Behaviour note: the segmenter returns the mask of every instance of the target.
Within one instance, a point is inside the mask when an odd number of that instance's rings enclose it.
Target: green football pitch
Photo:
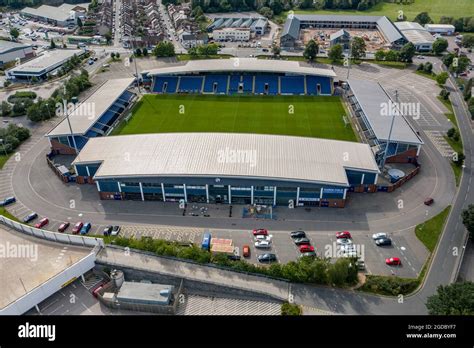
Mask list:
[[[124,121],[114,130],[113,135],[153,133],[182,132],[220,132],[270,134],[301,136],[353,141],[357,140],[350,124],[345,124],[344,119],[345,112],[339,97],[327,96],[312,97],[308,96],[227,96],[193,95],[144,95],[133,109],[131,119]]]

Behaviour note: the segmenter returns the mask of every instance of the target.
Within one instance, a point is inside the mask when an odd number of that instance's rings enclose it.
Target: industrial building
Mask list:
[[[57,49],[45,52],[44,52],[44,53],[36,58],[14,67],[6,71],[6,74],[9,79],[30,80],[33,78],[40,79],[46,79],[49,74],[53,74],[58,69],[67,61],[75,55],[78,56],[85,54],[85,50]]]
[[[192,60],[183,65],[165,67],[151,70],[143,73],[146,79],[151,79],[151,91],[157,93],[197,93],[220,94],[295,95],[333,95],[333,80],[336,75],[333,70],[316,68],[308,66],[302,66],[299,62],[278,60],[274,61],[252,58],[235,58],[237,59]]]
[[[38,20],[43,21],[56,26],[66,27],[69,26],[75,26],[78,18],[86,16],[88,4],[70,4],[64,3],[57,7],[48,5],[42,5],[37,8],[26,7],[20,12],[23,16]]]
[[[83,176],[82,182],[95,182],[101,199],[122,200],[148,200],[168,202],[180,201],[209,203],[286,205],[290,204],[328,207],[344,207],[347,192],[351,187],[363,185],[375,187],[379,171],[369,144],[313,138],[271,135],[224,133],[162,133],[91,138],[73,162],[78,177]]]
[[[417,51],[422,52],[432,51],[432,46],[435,40],[432,34],[426,29],[418,23],[414,22],[394,22],[395,25],[405,37],[409,42],[413,43]]]
[[[409,163],[416,163],[421,149],[423,142],[417,133],[407,121],[406,117],[420,117],[419,110],[412,110],[412,114],[403,113],[402,107],[390,97],[379,83],[370,81],[350,79],[348,83],[350,88],[347,95],[348,100],[352,108],[352,112],[356,119],[357,127],[364,142],[370,145],[377,162],[380,165],[383,161],[385,153],[386,145],[389,142],[386,162]],[[399,113],[394,112],[393,108],[399,108]],[[385,112],[384,108],[390,108],[389,113]],[[393,117],[393,127],[391,127]]]
[[[351,36],[346,30],[342,29],[330,35],[330,46],[333,46],[338,44],[341,45],[344,50],[348,50],[350,48],[350,44]]]
[[[215,41],[249,41],[251,37],[251,33],[250,28],[224,28],[222,29],[217,29],[212,32],[212,36]]]
[[[112,130],[114,125],[125,111],[133,102],[136,97],[134,92],[127,90],[135,79],[131,78],[109,80],[104,83],[90,96],[74,108],[68,117],[63,118],[46,136],[49,138],[52,151],[57,154],[75,154],[82,149],[89,139],[106,135]]]
[[[258,35],[264,35],[265,32],[268,26],[268,19],[264,17],[249,17],[241,16],[239,17],[230,17],[232,18],[224,17],[218,17],[214,18],[213,22],[208,26],[207,31],[211,32],[217,29],[232,28],[248,28],[253,34]]]
[[[21,61],[25,59],[34,58],[34,52],[32,46],[20,43],[2,40],[0,40],[0,67],[2,67],[6,64],[19,60]]]
[[[407,42],[404,36],[390,20],[384,16],[368,16],[346,15],[312,15],[292,14],[288,16],[281,34],[280,43],[281,47],[285,49],[293,49],[301,46],[300,31],[303,29],[338,29],[371,30],[378,30],[382,35],[387,44],[388,48],[400,48]]]
[[[450,36],[454,34],[456,30],[455,31],[455,26],[450,24],[425,24],[424,27],[429,33],[433,34],[437,34],[446,35]]]

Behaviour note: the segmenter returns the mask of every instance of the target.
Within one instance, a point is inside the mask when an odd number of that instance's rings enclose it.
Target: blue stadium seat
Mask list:
[[[281,76],[280,79],[281,94],[291,94],[298,95],[303,94],[305,93],[304,86],[304,76]]]
[[[274,75],[256,75],[255,80],[255,88],[254,93],[257,94],[268,94],[273,95],[278,94],[278,76]],[[268,86],[266,90],[265,86]]]
[[[181,76],[178,88],[178,92],[197,93],[201,93],[203,78],[202,76]]]
[[[155,80],[153,87],[153,92],[160,93],[175,93],[176,91],[178,81],[178,77],[172,76],[157,76],[156,75]],[[166,84],[166,89],[164,88],[165,86]]]
[[[230,80],[229,89],[229,93],[235,93],[239,92],[239,85],[242,84],[242,88],[243,86],[242,92],[246,93],[250,93],[252,92],[253,84],[253,75],[231,75]]]
[[[227,89],[228,75],[209,75],[205,77],[204,89],[203,92],[210,93],[216,93],[223,94],[227,93]],[[214,87],[215,85],[215,89],[214,91]]]
[[[316,95],[323,94],[330,95],[331,93],[331,82],[330,78],[326,77],[316,76],[308,76],[310,75],[306,76],[307,88],[307,94],[312,95]],[[318,85],[320,86],[318,91]]]
[[[117,119],[120,114],[109,110],[101,116],[97,123],[101,123],[95,128],[101,129],[102,126],[100,125],[110,125]]]

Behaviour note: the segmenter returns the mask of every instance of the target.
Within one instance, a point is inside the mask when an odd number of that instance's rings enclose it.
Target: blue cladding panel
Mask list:
[[[284,94],[284,93],[291,94],[304,94],[304,76],[283,76],[280,78],[281,86],[281,93]]]
[[[318,91],[317,87],[319,83],[320,86],[320,94],[331,94],[331,79],[327,77],[313,76],[306,76],[307,86],[307,93],[311,95],[318,95]]]
[[[376,173],[365,173],[364,182],[364,184],[375,184]]]
[[[215,92],[217,93],[226,93],[227,89],[228,75],[210,75],[205,77],[204,90],[204,92],[210,93],[214,93],[214,84],[217,83],[216,89]]]
[[[262,94],[264,93],[273,94],[277,94],[278,92],[278,76],[274,75],[257,75],[255,78],[255,88],[254,93]],[[265,89],[265,85],[268,85],[268,89],[266,91]]]
[[[76,165],[77,175],[80,176],[87,176],[87,172],[86,167],[85,165]]]
[[[100,189],[101,191],[106,192],[119,192],[117,182],[113,181],[99,181]]]

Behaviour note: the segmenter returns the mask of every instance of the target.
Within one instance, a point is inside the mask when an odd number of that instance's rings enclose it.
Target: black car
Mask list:
[[[106,226],[103,231],[103,235],[105,236],[109,236],[111,234],[113,227],[109,225],[110,226]]]
[[[258,261],[262,263],[269,263],[277,261],[276,255],[271,253],[266,253],[268,254],[262,254],[257,257]]]
[[[310,252],[306,252],[301,254],[300,257],[301,258],[305,257],[309,257],[313,258],[317,256],[316,252],[312,251]]]
[[[233,255],[228,255],[228,259],[234,261],[240,261],[241,259],[242,258],[238,255],[232,254]]]
[[[2,201],[0,201],[0,206],[6,206],[15,202],[16,202],[16,198],[12,196],[13,197],[8,197]]]
[[[377,239],[375,242],[377,246],[389,246],[393,243],[391,243],[391,239],[389,238],[379,238],[381,239]]]
[[[299,239],[295,239],[294,242],[297,245],[302,245],[309,244],[307,245],[311,244],[309,239],[307,238],[297,238]]]
[[[290,233],[291,238],[296,239],[302,238],[306,238],[306,235],[304,231],[300,230],[296,231],[294,231]]]
[[[28,223],[37,218],[38,216],[38,214],[36,213],[32,213],[28,215],[23,219],[23,222]]]

